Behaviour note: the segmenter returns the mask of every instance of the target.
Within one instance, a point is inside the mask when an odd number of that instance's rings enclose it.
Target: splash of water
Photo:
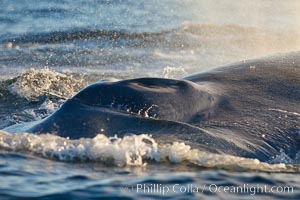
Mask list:
[[[0,130],[0,148],[13,151],[34,153],[33,154],[51,159],[57,159],[61,161],[86,161],[99,162],[111,165],[122,166],[134,165],[137,166],[145,166],[148,161],[178,163],[187,162],[200,167],[225,169],[234,170],[239,170],[243,171],[248,170],[267,171],[271,172],[282,171],[288,171],[286,164],[282,163],[276,164],[271,164],[258,161],[260,160],[233,156],[209,153],[194,149],[182,142],[175,142],[171,144],[165,143],[157,143],[151,136],[146,134],[138,135],[127,135],[122,138],[116,137],[107,137],[103,134],[99,134],[93,138],[83,138],[76,140],[72,140],[49,134],[36,135],[27,133],[19,134],[10,134]]]
[[[83,88],[86,84],[82,76],[75,78],[70,74],[65,74],[52,71],[48,69],[41,69],[37,70],[31,69],[25,73],[18,77],[17,77],[16,81],[9,86],[9,90],[11,93],[27,99],[28,100],[33,100],[43,95],[48,95],[57,97],[62,98],[69,98],[75,94],[79,89]]]

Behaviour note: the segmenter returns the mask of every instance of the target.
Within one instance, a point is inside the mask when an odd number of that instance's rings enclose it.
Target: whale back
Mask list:
[[[253,158],[257,158],[262,161],[269,161],[283,152],[291,158],[295,158],[300,149],[300,53],[291,53],[293,54],[282,55],[233,64],[186,77],[181,80],[154,78],[142,78],[111,82],[101,82],[93,84],[85,88],[72,98],[65,102],[55,113],[41,121],[25,125],[19,125],[7,128],[8,131],[15,132],[52,133],[65,137],[75,139],[83,137],[93,137],[100,133],[110,136],[132,133],[136,134],[147,133],[151,134],[159,141],[183,141],[191,146],[206,151]]]
[[[256,150],[253,152],[264,151],[267,160],[280,153],[277,152],[284,152],[293,159],[300,150],[300,52],[278,55],[270,57],[242,62],[214,69],[201,73],[192,75],[184,78],[184,80],[188,80],[198,84],[205,83],[218,86],[218,91],[226,97],[227,101],[227,106],[217,106],[216,115],[203,121],[198,121],[192,124],[195,126],[200,127],[216,132],[222,132],[221,137],[225,135],[224,139],[228,141],[234,141],[238,138],[245,141],[252,141],[254,145],[250,145],[246,148]]]
[[[108,108],[122,112],[149,118],[174,121],[187,122],[200,113],[205,113],[215,106],[218,100],[217,96],[210,93],[204,90],[202,90],[200,86],[192,82],[184,80],[165,79],[159,78],[138,78],[140,79],[135,79],[113,82],[102,82],[93,84],[84,89],[72,98],[72,99],[89,106]]]

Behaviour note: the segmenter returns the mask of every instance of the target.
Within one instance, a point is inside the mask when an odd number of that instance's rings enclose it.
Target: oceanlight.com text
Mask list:
[[[261,184],[245,184],[238,186],[230,186],[214,184],[205,184],[201,185],[193,184],[171,184],[173,185],[166,184],[135,184],[133,185],[127,185],[123,187],[124,192],[125,191],[138,193],[151,194],[166,195],[169,193],[222,193],[241,194],[250,195],[263,194],[267,194],[272,193],[277,194],[281,193],[282,194],[286,193],[289,194],[294,192],[293,186],[284,185],[278,186],[273,186]]]

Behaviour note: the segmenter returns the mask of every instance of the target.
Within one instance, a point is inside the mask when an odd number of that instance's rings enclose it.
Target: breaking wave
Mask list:
[[[199,167],[223,169],[239,171],[248,171],[250,170],[272,172],[292,172],[296,170],[287,164],[291,161],[284,155],[278,155],[273,162],[280,161],[280,163],[271,164],[262,162],[256,159],[252,159],[227,155],[209,153],[194,149],[182,142],[162,143],[155,141],[151,136],[146,134],[138,135],[127,135],[122,138],[116,137],[107,137],[103,134],[99,134],[93,138],[83,138],[76,140],[72,140],[49,134],[36,135],[27,133],[19,134],[10,134],[0,130],[0,148],[12,151],[33,153],[35,155],[57,160],[71,162],[75,162],[80,161],[99,162],[104,164],[120,166],[145,166],[149,162],[189,163]]]

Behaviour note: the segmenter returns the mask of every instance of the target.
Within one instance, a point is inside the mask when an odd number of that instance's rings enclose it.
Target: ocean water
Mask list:
[[[144,1],[122,0],[69,1],[29,0],[0,0],[0,129],[22,122],[29,122],[45,118],[55,111],[64,102],[86,86],[101,79],[114,78],[120,79],[146,77],[181,78],[190,74],[239,61],[282,53],[300,50],[300,2],[289,0],[284,1],[270,0],[237,1],[199,0],[152,0]],[[172,199],[300,199],[300,158],[292,160],[283,152],[267,163],[258,160],[225,155],[207,154],[182,142],[167,143],[154,139],[150,134],[108,137],[100,134],[93,138],[85,138],[73,140],[52,135],[37,135],[25,133],[15,135],[0,130],[0,199]]]

